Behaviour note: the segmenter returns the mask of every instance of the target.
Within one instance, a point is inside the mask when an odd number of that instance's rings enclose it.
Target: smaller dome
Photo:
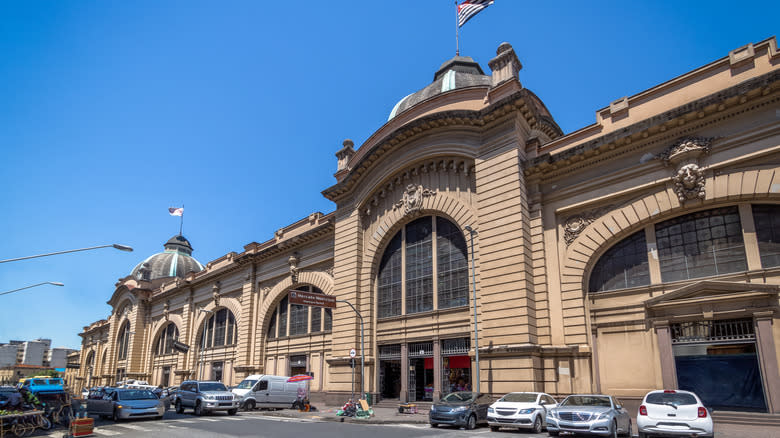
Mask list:
[[[395,105],[388,118],[390,120],[401,113],[421,102],[440,94],[457,89],[481,86],[489,87],[491,83],[491,76],[485,75],[479,64],[469,57],[456,56],[443,63],[435,74],[433,82],[424,88],[403,98]]]
[[[161,278],[174,277],[183,278],[188,272],[198,272],[204,269],[203,265],[191,256],[193,249],[189,241],[183,235],[175,235],[164,244],[165,251],[151,256],[140,263],[132,270],[131,274],[135,279],[149,281]]]

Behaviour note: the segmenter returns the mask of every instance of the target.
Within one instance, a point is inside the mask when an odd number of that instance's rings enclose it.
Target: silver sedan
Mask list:
[[[110,416],[115,422],[122,419],[153,417],[157,419],[161,419],[165,412],[165,408],[164,401],[158,398],[155,394],[148,390],[138,389],[117,389],[99,399],[89,399],[87,409],[90,414],[97,414],[104,417]]]
[[[561,432],[610,437],[616,437],[620,435],[631,436],[631,417],[618,399],[608,395],[570,395],[557,407],[549,410],[546,419],[548,434],[555,437]]]

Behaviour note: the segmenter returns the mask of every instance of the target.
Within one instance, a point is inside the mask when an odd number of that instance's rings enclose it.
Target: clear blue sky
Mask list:
[[[7,1],[0,3],[0,227],[0,259],[117,242],[136,248],[132,254],[108,249],[0,264],[0,292],[44,281],[62,281],[66,287],[43,286],[0,297],[0,343],[12,339],[52,338],[55,345],[79,348],[81,327],[110,314],[107,303],[117,281],[179,231],[179,221],[166,213],[169,206],[185,205],[184,235],[194,244],[194,256],[204,264],[248,243],[268,241],[276,230],[316,211],[327,213],[336,207],[319,193],[335,182],[336,152],[347,137],[359,145],[383,124],[397,100],[427,85],[440,64],[455,54],[455,14],[452,0],[406,2],[246,1]],[[728,54],[730,50],[777,34],[777,1],[542,2],[500,0],[467,23],[461,33],[461,54],[473,57],[485,69],[501,41],[511,42],[524,66],[519,79],[542,99],[566,133],[595,122],[595,111],[623,96],[635,94]]]

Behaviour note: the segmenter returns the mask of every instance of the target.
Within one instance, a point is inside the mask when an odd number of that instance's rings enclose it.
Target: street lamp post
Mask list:
[[[117,244],[109,244],[107,245],[102,245],[70,250],[60,251],[49,253],[35,255],[10,259],[0,260],[0,263],[4,263],[36,258],[49,256],[68,253],[84,251],[111,247],[122,251],[131,252],[133,251],[133,248],[129,246]]]
[[[472,279],[472,292],[473,302],[474,324],[475,359],[476,369],[476,392],[480,393],[480,381],[479,358],[478,332],[477,319],[476,285],[475,280],[474,244],[473,240],[474,236],[477,232],[470,226],[465,226],[465,230],[470,233],[471,251]]]
[[[11,293],[26,289],[48,284],[56,286],[64,286],[64,284],[60,282],[41,282],[43,283],[39,283],[12,290],[0,293],[0,295],[10,294]]]
[[[357,315],[360,321],[361,333],[361,345],[360,349],[361,355],[361,392],[360,396],[361,398],[365,397],[364,384],[364,326],[363,319],[361,314],[349,301],[345,300],[338,300],[336,301],[348,304]]]
[[[206,339],[205,340],[207,322],[204,317],[203,330],[201,350],[201,358],[199,370],[199,380],[203,380],[203,372],[205,355]],[[199,308],[199,311],[204,312],[208,314],[213,314],[214,312],[203,308]]]
[[[131,358],[129,352],[131,342],[130,340],[132,335],[136,334],[135,333],[134,331],[128,331],[127,346],[126,350],[127,360],[121,376],[121,381],[125,381],[125,376],[128,375],[127,369],[128,369],[131,363]]]

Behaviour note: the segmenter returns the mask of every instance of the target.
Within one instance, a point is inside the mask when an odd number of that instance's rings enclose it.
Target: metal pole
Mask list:
[[[60,282],[44,282],[40,283],[24,287],[4,292],[0,293],[0,295],[3,295],[12,293],[18,291],[35,287],[43,285],[50,284],[56,286],[64,286],[64,284]]]
[[[472,279],[473,304],[474,320],[474,329],[475,351],[476,377],[476,392],[480,393],[480,381],[479,358],[478,333],[477,318],[476,288],[475,277],[474,247],[473,238],[477,232],[470,226],[466,226],[465,229],[470,233],[471,249]]]
[[[206,326],[208,321],[204,317],[203,328],[202,340],[201,351],[201,359],[199,369],[199,380],[203,380],[203,372],[205,355],[206,339],[205,341],[206,331]],[[204,312],[209,314],[213,314],[212,311],[201,308],[199,308],[199,311]]]
[[[358,310],[348,301],[344,300],[337,300],[337,302],[347,303],[357,315],[360,321],[361,333],[361,348],[360,346],[361,354],[361,397],[365,396],[364,385],[364,325],[362,316]]]
[[[42,257],[75,252],[91,250],[103,248],[112,247],[122,251],[131,252],[133,251],[132,247],[127,246],[118,244],[110,244],[108,245],[103,245],[84,248],[62,251],[36,255],[17,258],[10,259],[0,260],[0,263],[10,262]]]

